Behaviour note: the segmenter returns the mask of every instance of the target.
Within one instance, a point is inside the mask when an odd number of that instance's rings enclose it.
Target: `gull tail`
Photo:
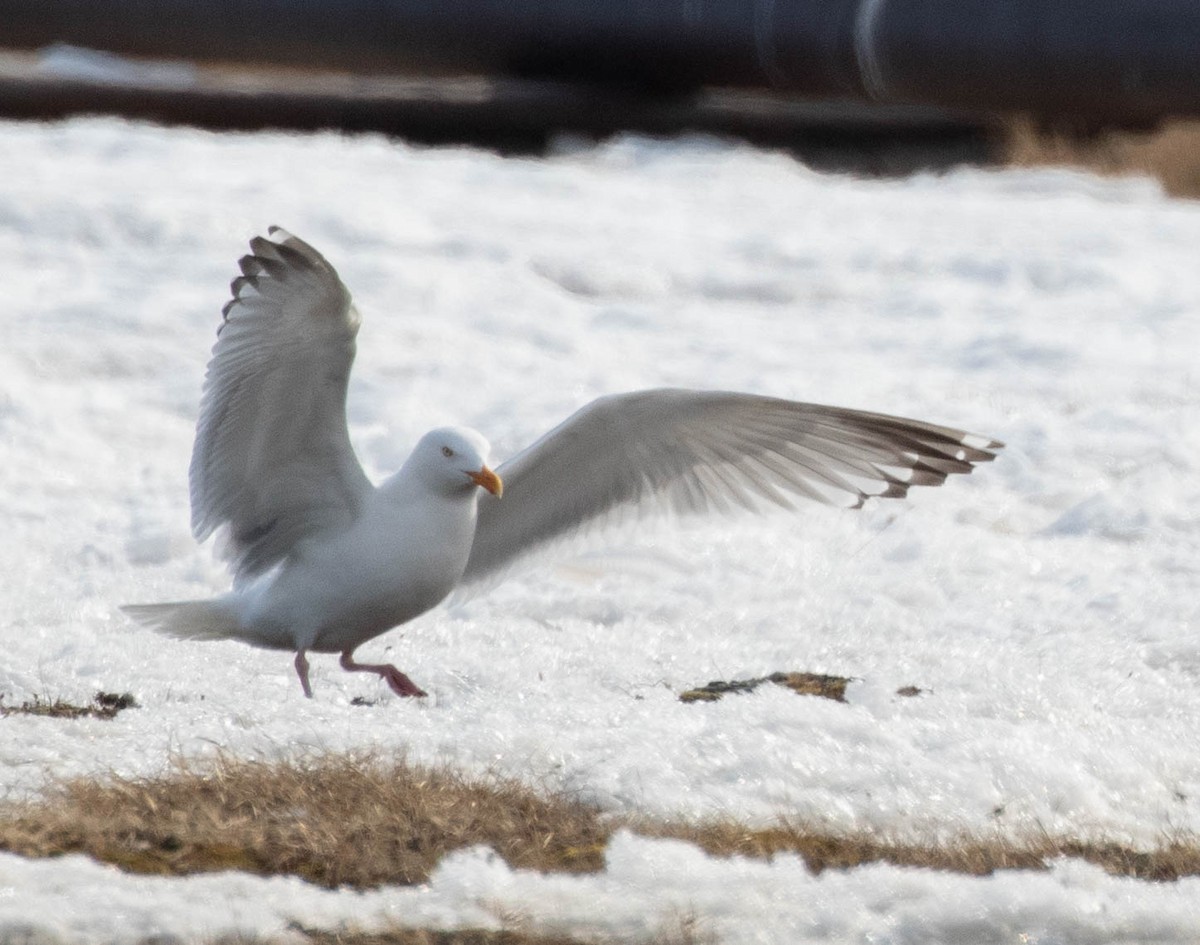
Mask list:
[[[215,640],[239,638],[244,635],[232,603],[220,598],[210,600],[199,600],[152,604],[125,605],[120,608],[126,615],[145,627],[175,638],[191,640]]]

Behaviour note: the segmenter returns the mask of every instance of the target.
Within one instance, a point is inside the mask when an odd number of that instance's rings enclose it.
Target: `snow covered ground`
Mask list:
[[[1195,366],[1200,315],[1200,206],[1166,200],[1146,181],[1107,182],[1069,172],[975,171],[881,183],[813,174],[784,156],[721,143],[624,140],[535,162],[464,150],[415,149],[374,137],[223,136],[84,119],[59,125],[0,124],[0,508],[5,702],[133,691],[142,705],[112,721],[0,718],[0,791],[19,797],[62,775],[163,771],[172,758],[222,752],[263,758],[361,746],[572,790],[615,811],[797,819],[912,838],[1042,833],[1147,845],[1200,829],[1200,641],[1195,590],[1200,573],[1200,377]],[[611,553],[567,570],[542,567],[364,646],[360,657],[392,659],[432,694],[423,702],[393,699],[379,683],[314,657],[314,701],[304,700],[286,654],[161,639],[124,621],[117,604],[212,595],[228,586],[220,564],[188,535],[186,468],[203,370],[238,256],[272,222],[316,244],[340,270],[365,316],[350,402],[352,437],[369,472],[390,473],[424,429],[450,421],[480,428],[502,459],[598,394],[646,386],[722,387],[890,412],[953,425],[1008,441],[998,462],[902,503],[657,529],[615,538]],[[1200,879],[1152,886],[1077,864],[979,879],[884,866],[812,877],[790,856],[770,864],[710,859],[683,844],[619,835],[604,875],[564,878],[515,873],[484,850],[451,855],[428,886],[357,894],[232,874],[168,880],[129,876],[81,858],[36,862],[0,855],[0,937],[31,926],[76,942],[131,942],[153,933],[279,932],[293,918],[308,924],[480,924],[504,913],[626,935],[689,915],[724,941],[1193,941],[1200,924]],[[774,688],[710,704],[680,704],[679,690],[781,669],[855,676],[845,705]]]

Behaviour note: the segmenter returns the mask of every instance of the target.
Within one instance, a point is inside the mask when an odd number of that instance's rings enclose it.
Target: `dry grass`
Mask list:
[[[397,928],[386,931],[369,933],[345,930],[335,932],[315,929],[297,928],[312,945],[609,945],[608,940],[591,937],[584,941],[563,935],[548,935],[518,928],[498,930],[469,929],[465,930],[444,930]],[[698,928],[694,920],[685,918],[658,934],[635,943],[623,941],[619,945],[711,945],[715,941]],[[213,945],[274,945],[270,941],[257,938],[237,937],[220,940]]]
[[[786,687],[799,694],[817,696],[845,703],[846,686],[853,680],[845,677],[798,671],[794,672],[776,672],[767,676],[741,680],[725,681],[712,681],[703,686],[690,689],[680,694],[679,699],[685,703],[717,701],[729,693],[746,694],[768,682]]]
[[[1107,175],[1144,174],[1157,178],[1169,195],[1180,197],[1200,198],[1200,121],[1174,121],[1150,131],[1107,131],[1095,134],[1074,134],[1069,132],[1043,129],[1026,119],[1009,123],[1004,136],[1004,150],[1008,163],[1020,166],[1076,166]]]
[[[96,693],[90,705],[81,706],[58,699],[51,701],[35,697],[16,706],[4,705],[4,697],[0,694],[0,717],[15,715],[24,715],[67,719],[94,718],[110,720],[122,711],[139,706],[135,697],[129,693],[119,694],[100,691]]]
[[[430,770],[400,763],[380,764],[359,757],[333,756],[296,765],[227,760],[202,770],[183,768],[161,779],[71,780],[40,801],[7,806],[0,815],[0,848],[33,857],[79,852],[134,872],[171,875],[232,868],[262,874],[291,873],[327,887],[420,883],[449,851],[474,844],[488,844],[515,867],[562,871],[587,871],[599,869],[608,832],[593,809],[569,799],[546,798],[517,784],[496,779],[470,780],[446,770]]]
[[[1089,842],[1043,836],[1021,840],[966,837],[949,843],[925,844],[896,841],[870,834],[836,834],[799,825],[783,824],[767,829],[750,829],[728,821],[701,824],[644,822],[635,828],[643,835],[687,840],[717,856],[742,856],[766,859],[780,853],[798,854],[815,874],[828,869],[846,869],[877,862],[984,876],[1003,869],[1043,870],[1059,857],[1081,859],[1099,866],[1111,874],[1155,881],[1170,881],[1185,876],[1200,875],[1200,842],[1190,838],[1165,843],[1153,851],[1139,851],[1112,843]]]
[[[511,930],[492,931],[486,930],[454,930],[398,929],[380,933],[332,933],[310,932],[309,937],[314,945],[577,945],[577,940],[564,937],[544,937]]]
[[[715,938],[705,932],[694,918],[684,916],[667,922],[658,933],[632,942],[628,940],[615,941],[592,936],[585,941],[560,934],[541,934],[531,929],[522,928],[519,922],[512,928],[496,931],[475,929],[450,931],[417,929],[395,929],[380,933],[340,932],[334,933],[324,931],[304,929],[312,945],[715,945]]]
[[[513,930],[442,930],[397,928],[389,931],[369,933],[349,931],[332,932],[323,930],[300,929],[312,945],[583,945],[578,940],[557,936],[545,937]],[[213,945],[273,945],[272,941],[258,938],[237,937],[217,940]]]
[[[0,849],[41,858],[79,851],[132,872],[162,874],[238,869],[262,874],[291,873],[327,887],[420,883],[449,851],[475,844],[488,844],[513,867],[547,871],[587,872],[602,869],[604,849],[613,831],[624,826],[644,835],[685,839],[715,855],[769,858],[780,853],[798,853],[813,871],[849,868],[878,861],[979,875],[1010,868],[1043,869],[1051,859],[1064,856],[1087,860],[1114,874],[1159,881],[1200,874],[1200,841],[1184,836],[1147,852],[1112,844],[1041,836],[1030,839],[968,838],[946,843],[900,843],[868,833],[844,834],[793,823],[755,829],[730,820],[699,823],[610,818],[576,799],[541,794],[520,784],[496,778],[471,779],[455,773],[364,757],[331,756],[297,764],[225,760],[203,769],[181,768],[168,776],[146,779],[75,780],[39,800],[0,806]]]
[[[304,929],[304,933],[311,945],[585,945],[580,940],[558,935],[547,936],[519,930],[484,930],[480,929],[450,930],[415,929],[399,928],[383,932],[369,933],[348,931],[334,932]],[[215,945],[273,945],[268,941],[245,938],[221,941]],[[590,940],[586,945],[604,945]],[[644,945],[658,945],[652,941]],[[678,945],[687,945],[681,940]]]

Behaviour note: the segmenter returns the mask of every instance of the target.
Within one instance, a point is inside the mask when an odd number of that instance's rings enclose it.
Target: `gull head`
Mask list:
[[[424,435],[415,448],[409,462],[429,486],[446,494],[467,493],[478,487],[497,497],[502,496],[503,482],[487,464],[490,448],[486,439],[476,431],[466,428],[448,427],[436,429]]]

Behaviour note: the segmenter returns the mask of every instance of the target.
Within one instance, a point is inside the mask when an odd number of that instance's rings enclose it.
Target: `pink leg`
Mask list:
[[[304,649],[297,652],[295,660],[295,667],[301,683],[305,696],[311,699],[313,696],[308,676],[309,664]]]
[[[390,664],[365,664],[357,663],[353,658],[352,651],[346,651],[341,654],[340,663],[343,669],[353,672],[367,671],[376,673],[382,677],[396,694],[405,697],[424,697],[428,694],[419,687],[405,674]]]

